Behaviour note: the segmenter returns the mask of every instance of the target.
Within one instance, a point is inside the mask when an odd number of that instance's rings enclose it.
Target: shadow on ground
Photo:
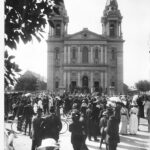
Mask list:
[[[129,150],[129,149],[134,150],[148,150],[148,146],[149,147],[147,142],[142,139],[146,139],[145,140],[149,138],[149,137],[148,135],[144,135],[138,134],[136,135],[122,136],[120,136],[120,142],[121,142],[118,146],[118,148],[121,148]]]

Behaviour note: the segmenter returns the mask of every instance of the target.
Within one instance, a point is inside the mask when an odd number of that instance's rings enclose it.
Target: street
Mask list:
[[[141,119],[140,122],[140,131],[138,131],[137,135],[128,135],[124,136],[120,135],[120,142],[118,145],[117,150],[150,150],[150,133],[147,132],[148,128],[147,126],[147,122],[145,119]],[[31,140],[29,136],[26,136],[22,134],[18,134],[17,136],[18,137],[14,139],[14,144],[15,150],[30,150],[31,148]],[[60,136],[60,141],[59,139],[60,146],[60,150],[73,150],[70,140],[70,132],[66,132],[68,133],[62,134]],[[87,138],[86,142],[87,146],[88,146],[89,150],[98,150],[99,148],[99,142],[91,141],[90,142]],[[7,128],[10,128],[10,124],[7,123],[5,124]],[[105,150],[105,144],[102,145],[102,150]]]

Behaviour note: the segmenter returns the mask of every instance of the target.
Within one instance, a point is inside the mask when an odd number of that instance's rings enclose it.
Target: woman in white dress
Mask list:
[[[125,105],[124,103],[121,109],[121,117],[120,128],[120,132],[119,130],[120,134],[125,135],[127,134],[127,129],[129,117],[128,110]]]
[[[138,115],[137,117],[138,113],[138,106],[135,104],[132,105],[134,106],[130,109],[130,113],[129,126],[129,130],[130,134],[135,135],[137,133],[138,129]]]

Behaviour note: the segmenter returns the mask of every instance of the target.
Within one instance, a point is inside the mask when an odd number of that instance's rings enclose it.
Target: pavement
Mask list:
[[[120,135],[120,142],[118,145],[117,150],[150,150],[150,133],[146,132],[148,131],[147,120],[143,119],[140,120],[140,124],[139,129],[141,130],[137,132],[137,135],[128,135],[124,136]],[[28,136],[21,134],[17,134],[17,138],[14,139],[14,144],[15,150],[31,150],[31,143],[32,141],[29,136]],[[59,140],[60,146],[60,150],[73,150],[71,142],[71,136],[70,132],[67,131],[65,134],[60,134],[60,138]],[[99,150],[99,148],[100,142],[90,141],[87,138],[86,143],[87,145],[89,150]],[[9,123],[5,123],[5,126],[8,128],[10,128],[10,124]],[[105,144],[102,145],[102,150],[105,150]]]

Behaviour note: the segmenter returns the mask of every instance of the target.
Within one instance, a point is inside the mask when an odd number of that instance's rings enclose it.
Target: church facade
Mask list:
[[[48,57],[47,70],[47,90],[52,91],[56,91],[69,90],[70,87],[78,87],[87,88],[91,90],[99,89],[103,92],[109,94],[112,92],[116,94],[123,93],[123,45],[124,41],[122,37],[122,28],[121,30],[122,17],[119,9],[118,8],[118,4],[116,0],[107,0],[101,20],[102,30],[102,34],[98,34],[91,31],[85,28],[81,31],[74,34],[68,34],[67,31],[69,20],[64,4],[60,8],[60,15],[55,15],[49,18],[49,22],[50,24],[49,29],[49,33],[47,42],[48,46],[47,57]]]

